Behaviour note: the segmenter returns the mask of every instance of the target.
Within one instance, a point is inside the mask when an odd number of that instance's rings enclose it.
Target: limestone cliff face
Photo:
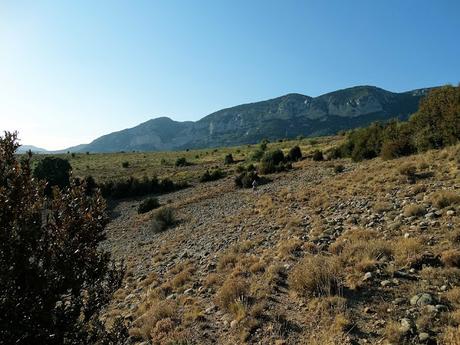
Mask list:
[[[177,122],[165,117],[150,120],[135,127],[106,135],[95,140],[89,144],[78,147],[77,151],[104,152],[126,151],[136,150],[140,151],[173,150],[191,148],[225,146],[258,142],[264,138],[273,139],[294,137],[300,135],[309,136],[333,134],[340,130],[363,126],[377,120],[387,120],[391,118],[407,119],[409,115],[416,111],[420,100],[430,89],[423,89],[400,93],[394,93],[372,86],[359,86],[333,92],[314,98],[299,94],[290,94],[270,100],[236,106],[215,112],[195,122]]]

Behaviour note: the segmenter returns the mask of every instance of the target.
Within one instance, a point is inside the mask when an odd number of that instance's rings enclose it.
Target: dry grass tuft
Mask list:
[[[223,309],[230,310],[231,305],[239,300],[247,297],[249,290],[249,286],[247,282],[243,279],[239,277],[229,277],[224,283],[218,291],[216,295],[216,303]]]
[[[338,259],[335,257],[317,256],[307,256],[294,268],[289,276],[289,284],[298,294],[305,296],[330,296],[341,293],[343,282],[343,270]]]
[[[424,215],[426,211],[425,207],[422,205],[415,204],[411,204],[404,207],[404,209],[403,213],[405,217],[409,217],[416,216],[416,217]]]
[[[443,251],[441,254],[441,260],[445,266],[450,267],[460,267],[460,250],[454,249],[448,249],[450,250]]]
[[[430,196],[430,200],[435,207],[439,208],[444,208],[450,206],[455,205],[460,203],[460,196],[457,192],[447,190],[443,190],[443,191],[436,192],[431,195]]]

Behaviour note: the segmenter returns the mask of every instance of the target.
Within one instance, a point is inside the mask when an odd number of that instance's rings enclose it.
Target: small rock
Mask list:
[[[455,211],[452,210],[448,210],[446,213],[447,216],[451,216],[455,215]]]
[[[385,280],[381,281],[380,285],[383,287],[385,287],[391,285],[391,281],[389,280]]]
[[[363,281],[366,281],[372,278],[372,273],[370,272],[366,272],[363,278]]]
[[[443,292],[447,290],[447,286],[446,285],[442,285],[440,288],[440,292],[441,291]]]
[[[419,341],[423,342],[428,340],[429,338],[429,334],[424,332],[420,332],[422,333],[419,333]]]
[[[411,323],[410,319],[406,318],[402,318],[400,322],[401,326],[400,328],[401,332],[405,334],[411,331],[412,327],[412,323]]]
[[[231,329],[232,328],[235,328],[238,324],[238,320],[232,320],[230,324]]]
[[[430,305],[433,303],[433,299],[431,295],[427,293],[422,293],[420,294],[414,295],[410,300],[410,304],[414,306],[421,306]]]

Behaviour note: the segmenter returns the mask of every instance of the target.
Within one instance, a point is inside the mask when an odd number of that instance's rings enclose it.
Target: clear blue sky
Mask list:
[[[0,4],[0,130],[18,129],[23,143],[56,149],[87,142],[103,134],[132,126],[155,117],[168,116],[176,120],[195,120],[224,107],[266,99],[293,92],[315,96],[338,89],[363,84],[375,85],[393,91],[400,91],[460,81],[460,0],[306,1],[283,0],[181,1],[170,0],[158,1],[71,0],[41,1],[2,0]]]

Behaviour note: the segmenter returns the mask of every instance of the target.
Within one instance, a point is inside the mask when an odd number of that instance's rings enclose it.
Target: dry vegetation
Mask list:
[[[335,163],[305,159],[295,163],[292,170],[273,175],[273,182],[260,187],[256,192],[235,189],[230,178],[162,196],[160,202],[174,210],[181,220],[176,227],[160,233],[144,232],[155,212],[139,215],[132,210],[139,201],[124,201],[116,207],[124,216],[112,221],[108,243],[115,254],[127,260],[129,269],[125,287],[117,292],[107,315],[121,314],[130,326],[133,340],[150,344],[402,344],[460,344],[460,188],[460,145],[445,149],[388,161],[378,159],[357,163],[345,159]],[[199,160],[187,157],[197,165],[184,168],[190,170],[223,161],[224,155],[231,152],[235,159],[244,159],[250,152],[242,147],[240,152],[228,149],[208,153],[191,151],[186,154],[200,156]],[[312,144],[306,141],[301,151],[312,152],[318,147],[327,148],[329,143]],[[345,171],[338,173],[335,168],[340,163]],[[119,240],[123,235],[130,241]]]

